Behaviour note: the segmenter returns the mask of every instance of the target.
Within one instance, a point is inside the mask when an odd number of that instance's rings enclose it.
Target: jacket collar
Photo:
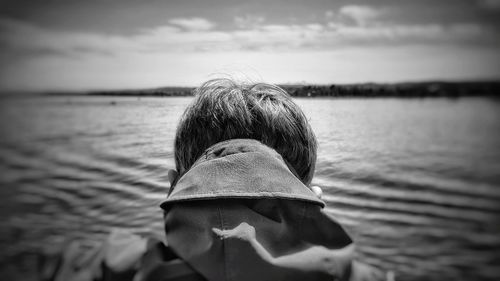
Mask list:
[[[302,183],[279,153],[256,140],[246,139],[234,139],[218,143],[209,148],[205,152],[179,180],[167,198],[160,206],[165,209],[171,203],[196,200],[209,200],[225,198],[268,199],[283,199],[307,201],[324,207],[324,202],[318,199],[310,189]]]

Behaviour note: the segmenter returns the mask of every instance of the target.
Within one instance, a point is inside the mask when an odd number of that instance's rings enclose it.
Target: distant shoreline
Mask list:
[[[332,85],[279,85],[284,89],[293,97],[398,97],[402,98],[421,97],[496,97],[500,97],[500,81],[486,81],[482,82],[423,82],[384,84],[373,83]],[[137,97],[174,97],[193,96],[194,87],[162,87],[158,88],[130,90],[113,90],[81,92],[77,93],[65,92],[49,92],[43,93],[43,95],[58,96],[79,96],[83,95],[90,96],[114,96]]]

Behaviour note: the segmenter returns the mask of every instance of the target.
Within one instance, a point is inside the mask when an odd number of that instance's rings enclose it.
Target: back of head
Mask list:
[[[219,142],[231,139],[255,139],[276,150],[293,169],[302,182],[307,185],[311,182],[315,166],[317,150],[317,144],[315,136],[305,116],[301,110],[284,90],[277,86],[261,83],[249,85],[238,84],[229,79],[215,79],[207,82],[195,90],[195,98],[185,111],[178,126],[175,139],[175,154],[176,168],[182,176],[204,152],[209,147]]]

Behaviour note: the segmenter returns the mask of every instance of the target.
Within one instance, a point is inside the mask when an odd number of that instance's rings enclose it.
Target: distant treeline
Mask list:
[[[496,82],[431,82],[409,83],[383,84],[370,83],[362,84],[322,85],[279,85],[283,88],[292,96],[297,97],[453,97],[476,96],[485,96],[500,97],[500,81]],[[163,87],[154,89],[111,91],[95,91],[87,94],[91,95],[122,96],[192,96],[194,88],[186,87]]]

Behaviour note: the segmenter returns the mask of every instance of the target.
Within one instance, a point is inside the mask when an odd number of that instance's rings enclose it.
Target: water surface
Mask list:
[[[313,183],[323,188],[329,212],[343,224],[358,244],[359,258],[370,264],[395,271],[399,280],[500,280],[500,103],[487,99],[464,98],[456,100],[448,99],[297,99],[312,124],[320,144],[316,174]],[[2,99],[0,106],[0,217],[2,224],[0,231],[0,275],[15,278],[33,279],[36,262],[33,254],[50,250],[69,238],[78,239],[90,244],[100,240],[113,227],[123,227],[137,233],[162,236],[162,214],[158,205],[168,192],[167,169],[173,168],[173,139],[178,118],[192,98],[81,97],[35,97]]]

